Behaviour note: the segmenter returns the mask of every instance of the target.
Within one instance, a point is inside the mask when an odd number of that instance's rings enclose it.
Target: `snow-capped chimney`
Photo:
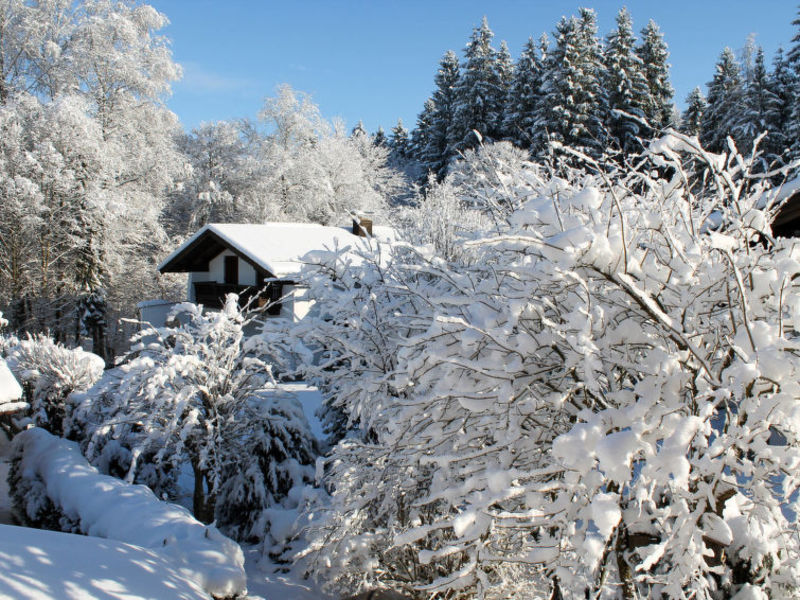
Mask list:
[[[372,219],[359,217],[355,217],[353,220],[352,234],[363,237],[372,236],[372,230],[373,224]]]

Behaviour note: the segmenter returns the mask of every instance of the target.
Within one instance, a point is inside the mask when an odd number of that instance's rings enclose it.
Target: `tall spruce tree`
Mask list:
[[[740,121],[741,115],[740,109],[743,98],[743,88],[739,65],[733,51],[727,46],[723,51],[716,65],[716,71],[712,80],[708,85],[707,109],[703,117],[701,132],[701,141],[706,148],[713,152],[722,152],[727,150],[726,140],[728,136],[734,136],[737,125]]]
[[[500,138],[502,121],[503,101],[502,87],[498,76],[497,59],[497,51],[490,45],[494,35],[485,16],[480,26],[474,29],[472,36],[465,50],[465,59],[457,91],[457,102],[454,121],[449,138],[449,144],[458,152],[477,146],[481,139],[495,140]]]
[[[649,96],[649,88],[644,72],[642,60],[635,51],[635,41],[630,14],[624,7],[619,12],[616,18],[617,27],[607,37],[605,53],[604,85],[608,100],[608,131],[612,141],[626,154],[641,151],[641,137],[649,137],[649,131],[642,125]]]
[[[402,163],[406,161],[411,157],[410,146],[409,133],[403,124],[402,119],[398,119],[397,124],[392,128],[389,143],[391,150],[391,155],[395,162]]]
[[[388,146],[388,139],[382,126],[379,126],[377,130],[372,139],[374,145],[380,147],[384,147]]]
[[[787,63],[793,74],[795,80],[791,97],[790,107],[784,108],[790,112],[790,116],[785,130],[790,145],[790,149],[787,158],[792,161],[800,158],[800,99],[800,55],[800,10],[799,8],[798,15],[791,23],[797,28],[797,32],[792,39],[792,44],[787,54]]]
[[[514,75],[506,103],[505,129],[509,140],[516,145],[523,148],[530,148],[534,133],[534,125],[536,117],[536,111],[542,91],[542,63],[540,58],[537,54],[537,48],[533,38],[529,38],[516,64]],[[547,41],[546,36],[543,42],[546,50]]]
[[[357,124],[353,128],[351,131],[351,137],[355,138],[359,136],[368,136],[367,130],[365,128],[362,120],[359,120]]]
[[[783,156],[790,145],[790,131],[796,130],[792,123],[793,109],[797,101],[798,78],[794,70],[789,66],[782,47],[779,47],[773,59],[773,67],[770,75],[771,87],[775,95],[776,101],[774,120],[774,127],[766,141],[765,151],[774,156]]]
[[[701,135],[703,118],[707,108],[707,102],[699,86],[695,87],[689,95],[686,100],[687,107],[683,114],[681,119],[680,130],[688,135],[697,136]]]
[[[429,144],[435,109],[435,104],[430,97],[424,103],[422,112],[418,115],[416,125],[411,134],[410,145],[410,152],[414,159],[424,166],[425,152]],[[426,174],[428,169],[424,169]]]
[[[453,131],[455,127],[455,115],[460,74],[460,67],[457,55],[452,51],[447,51],[441,60],[439,68],[435,76],[434,81],[436,88],[432,96],[433,109],[430,120],[424,148],[419,148],[417,157],[423,168],[424,173],[433,172],[440,182],[446,174],[448,164],[457,151],[450,143],[455,137]]]
[[[641,32],[641,44],[637,49],[637,53],[642,62],[649,91],[649,95],[644,110],[645,118],[655,131],[668,127],[671,123],[674,107],[673,101],[674,91],[669,80],[668,47],[658,25],[651,19]]]
[[[508,104],[509,94],[514,78],[515,65],[507,45],[505,41],[501,41],[500,47],[497,53],[496,61],[497,81],[498,87],[496,100],[498,108],[495,136],[495,139],[509,139],[509,131],[506,127],[506,118],[509,108]]]
[[[755,50],[751,72],[744,93],[743,109],[740,114],[740,118],[735,131],[737,139],[743,144],[740,149],[745,152],[750,151],[757,136],[766,131],[769,137],[777,131],[780,109],[780,101],[773,88],[773,83],[766,69],[763,48],[759,47]]]
[[[599,44],[596,39],[596,25],[592,11],[583,11],[580,19],[563,17],[556,27],[555,44],[545,64],[543,93],[536,114],[535,151],[540,154],[545,150],[547,139],[585,150],[598,156],[604,148],[603,116],[607,107],[598,78],[601,69],[599,57]]]

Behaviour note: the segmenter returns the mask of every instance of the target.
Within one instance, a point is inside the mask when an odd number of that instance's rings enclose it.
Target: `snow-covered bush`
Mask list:
[[[278,392],[267,364],[258,357],[257,339],[244,337],[243,329],[247,324],[234,296],[229,296],[222,310],[204,312],[200,306],[185,304],[177,307],[181,326],[144,330],[129,360],[84,398],[80,409],[83,421],[98,423],[85,448],[88,457],[110,469],[110,463],[128,467],[124,477],[132,483],[143,470],[160,469],[173,477],[186,465],[193,474],[193,510],[196,518],[204,522],[216,521],[220,527],[243,539],[265,537],[263,510],[287,498],[292,489],[312,479],[316,452],[314,439],[297,399]]]
[[[748,158],[705,154],[694,139],[672,133],[652,147],[649,166],[610,178],[600,168],[514,185],[480,183],[481,203],[500,208],[497,233],[469,244],[476,257],[468,266],[397,256],[391,271],[406,276],[391,279],[364,313],[390,314],[398,323],[387,337],[398,351],[392,369],[372,374],[370,362],[351,363],[354,372],[339,391],[345,414],[360,414],[364,400],[357,389],[370,384],[375,439],[343,439],[327,461],[328,507],[314,507],[303,564],[314,575],[339,588],[398,587],[432,598],[667,597],[722,598],[742,593],[785,597],[798,594],[800,547],[796,503],[800,457],[800,250],[789,240],[773,240],[769,230],[771,193],[759,177],[750,177]],[[680,165],[687,153],[707,163],[716,187],[698,198]],[[355,341],[349,321],[328,335]],[[396,310],[397,297],[417,299]],[[369,353],[363,345],[350,354]]]
[[[247,592],[243,553],[237,544],[224,536],[214,526],[206,526],[196,520],[183,507],[159,501],[146,486],[134,486],[101,474],[86,462],[77,444],[54,436],[37,427],[17,434],[13,443],[12,468],[9,474],[10,486],[17,515],[30,525],[112,539],[155,550],[170,559],[185,577],[198,582],[211,596],[228,598]]]
[[[79,348],[71,349],[55,342],[51,338],[44,335],[35,335],[8,345],[6,359],[11,370],[23,384],[25,399],[30,405],[32,419],[37,426],[44,427],[52,433],[61,436],[67,434],[72,411],[72,404],[69,398],[71,393],[84,391],[90,388],[102,375],[105,365],[104,361],[96,355]]]

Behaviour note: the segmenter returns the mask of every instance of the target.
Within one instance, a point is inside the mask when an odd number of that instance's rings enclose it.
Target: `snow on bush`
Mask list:
[[[309,508],[308,548],[299,558],[307,570],[333,588],[396,587],[429,597],[466,598],[640,597],[709,598],[753,595],[786,596],[798,594],[800,547],[796,503],[800,457],[800,249],[789,240],[773,240],[768,227],[774,195],[744,157],[707,155],[692,138],[671,134],[653,147],[649,163],[610,178],[595,164],[587,173],[572,171],[509,187],[503,180],[481,185],[479,202],[497,215],[497,232],[470,243],[473,261],[455,265],[414,252],[397,253],[390,268],[374,261],[371,275],[358,274],[373,286],[358,313],[347,285],[329,285],[325,302],[333,316],[319,325],[340,352],[322,389],[336,389],[341,408],[349,419],[369,420],[371,437],[346,437],[333,450],[323,473],[331,504]],[[711,189],[698,196],[681,164],[686,156],[706,164]],[[349,377],[336,381],[338,364],[348,359]],[[393,361],[386,369],[376,359],[389,349]],[[710,214],[720,215],[718,228],[707,230]],[[372,328],[372,314],[380,315],[385,327]]]
[[[169,485],[162,485],[160,474],[175,477],[185,465],[193,475],[193,513],[202,522],[216,522],[222,529],[241,540],[264,539],[270,529],[269,510],[281,502],[296,506],[298,489],[313,479],[317,445],[298,400],[290,394],[280,392],[272,377],[270,367],[259,356],[257,339],[244,336],[248,321],[238,307],[236,296],[229,296],[222,311],[205,311],[193,304],[182,304],[176,309],[183,325],[142,331],[142,341],[124,363],[83,398],[80,411],[81,421],[100,424],[91,431],[84,449],[88,457],[110,471],[125,469],[123,475],[128,482],[157,480],[154,488],[168,492]]]
[[[103,359],[96,355],[79,348],[70,349],[43,335],[36,335],[12,344],[6,349],[8,365],[24,386],[26,399],[30,405],[33,420],[36,425],[47,429],[56,435],[65,435],[72,408],[69,396],[72,392],[87,390],[101,377],[105,366]]]
[[[28,523],[120,541],[156,551],[176,565],[183,576],[199,583],[204,590],[216,597],[225,598],[246,593],[246,579],[243,554],[239,546],[212,526],[206,526],[196,520],[183,507],[159,501],[146,486],[131,485],[109,476],[102,475],[86,461],[76,443],[55,437],[42,429],[34,428],[19,433],[13,440],[12,469],[9,476],[16,510]]]

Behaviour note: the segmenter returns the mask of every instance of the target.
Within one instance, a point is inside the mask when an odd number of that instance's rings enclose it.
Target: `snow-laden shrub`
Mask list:
[[[35,424],[47,429],[56,435],[65,435],[72,407],[69,398],[71,393],[88,390],[102,375],[105,365],[103,360],[96,355],[79,348],[70,349],[56,342],[44,335],[36,335],[9,345],[6,349],[6,360],[12,371],[23,384],[25,399],[30,405],[32,419]]]
[[[127,482],[157,480],[159,492],[167,493],[177,474],[185,467],[193,474],[193,513],[202,522],[216,522],[221,528],[242,539],[264,539],[269,521],[263,514],[275,504],[289,500],[290,491],[313,479],[316,448],[314,439],[297,398],[279,392],[268,366],[259,356],[256,338],[246,338],[242,330],[248,322],[238,307],[236,297],[230,296],[221,311],[202,311],[202,307],[189,304],[178,306],[180,326],[144,330],[132,356],[84,398],[81,407],[81,420],[97,424],[84,448],[88,457],[112,472],[125,466]]]
[[[529,189],[481,183],[482,203],[509,208],[496,233],[470,243],[476,260],[455,266],[409,253],[396,255],[390,269],[375,261],[367,281],[382,282],[363,311],[395,322],[381,337],[363,335],[351,306],[353,293],[332,284],[328,305],[340,300],[354,318],[326,331],[352,357],[350,377],[339,382],[342,411],[351,418],[366,413],[360,389],[370,389],[372,439],[344,438],[327,459],[324,482],[331,491],[330,506],[312,506],[303,565],[334,588],[400,587],[428,598],[731,597],[738,593],[786,597],[800,594],[800,539],[796,503],[800,458],[800,249],[790,240],[773,240],[769,229],[774,193],[750,173],[746,157],[706,155],[694,139],[673,133],[653,146],[650,165],[609,178],[600,170],[529,182]],[[686,154],[707,164],[714,191],[698,198],[681,165]],[[394,347],[392,368],[382,371],[369,356]]]
[[[246,576],[244,570],[244,556],[239,546],[212,526],[206,526],[196,520],[183,507],[159,501],[146,486],[133,486],[112,477],[99,474],[84,458],[77,444],[54,436],[42,429],[34,428],[17,434],[13,443],[12,467],[9,476],[15,509],[26,524],[117,540],[154,550],[166,556],[186,577],[198,582],[209,594],[223,599],[246,593]]]

